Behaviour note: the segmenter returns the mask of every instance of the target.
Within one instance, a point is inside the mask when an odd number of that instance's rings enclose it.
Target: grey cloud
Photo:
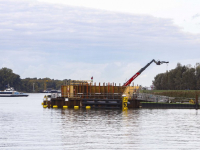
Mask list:
[[[198,18],[199,16],[200,18],[200,14],[196,13],[198,14],[196,14],[193,16],[191,17],[194,19]]]
[[[71,7],[56,5],[57,6],[41,3],[25,2],[5,1],[0,4],[4,8],[0,10],[1,14],[0,17],[1,21],[0,26],[0,33],[5,36],[0,37],[4,41],[12,42],[15,46],[20,43],[25,46],[29,45],[43,45],[47,43],[56,45],[60,44],[64,46],[68,45],[71,47],[84,46],[82,47],[93,46],[112,46],[115,44],[117,48],[122,44],[131,46],[140,43],[148,42],[157,40],[157,42],[165,40],[187,40],[191,38],[181,33],[179,28],[173,25],[172,19],[162,19],[149,16],[139,15],[122,14],[118,13],[75,7]]]
[[[157,58],[165,60],[175,60],[187,58],[195,58],[199,56],[199,43],[200,35],[195,35],[181,32],[180,27],[174,25],[172,19],[165,19],[144,15],[127,14],[98,10],[78,7],[74,7],[41,3],[34,1],[22,1],[0,0],[0,51],[2,55],[0,57],[0,64],[13,66],[22,72],[31,65],[31,68],[37,68],[38,65],[51,71],[51,64],[58,65],[60,70],[65,64],[72,63],[83,62],[91,64],[102,64],[111,63],[106,71],[110,71],[118,75],[117,67],[113,68],[112,62],[123,62],[125,67],[127,63],[134,62],[142,62],[142,66],[150,60],[150,59]],[[58,63],[58,62],[62,61],[63,66]],[[79,65],[74,65],[77,70]],[[28,70],[24,75],[24,76],[28,75]],[[101,78],[106,78],[107,74],[104,76]],[[95,67],[95,65],[90,66]]]

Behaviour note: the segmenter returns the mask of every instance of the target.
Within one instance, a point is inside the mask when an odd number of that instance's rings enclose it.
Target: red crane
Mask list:
[[[152,61],[148,63],[145,67],[142,68],[133,76],[125,83],[124,84],[123,86],[127,86],[131,84],[131,82],[141,74],[150,64],[154,62],[155,63],[158,65],[160,65],[164,63],[168,63],[170,62],[160,61],[156,61],[153,59]]]

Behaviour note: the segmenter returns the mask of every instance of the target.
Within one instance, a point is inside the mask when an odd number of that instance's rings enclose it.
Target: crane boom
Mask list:
[[[147,64],[147,65],[142,68],[133,76],[125,83],[124,84],[123,86],[127,86],[131,84],[131,82],[141,74],[145,69],[151,65],[152,62],[153,64],[153,62],[157,64],[158,65],[160,65],[164,63],[168,63],[170,62],[160,61],[156,61],[153,59],[152,61]]]

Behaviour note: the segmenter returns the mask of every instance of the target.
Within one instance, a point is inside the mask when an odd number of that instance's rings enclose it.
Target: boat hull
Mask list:
[[[30,95],[0,95],[0,97],[28,97]]]
[[[25,97],[30,96],[28,94],[16,91],[15,91],[13,87],[10,87],[8,84],[8,89],[7,87],[4,91],[0,91],[0,97]]]

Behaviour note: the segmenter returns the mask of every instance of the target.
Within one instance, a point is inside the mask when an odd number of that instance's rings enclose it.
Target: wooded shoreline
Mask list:
[[[197,63],[195,67],[193,67],[190,65],[183,65],[183,66],[179,63],[178,63],[175,69],[169,70],[171,71],[166,71],[166,73],[163,73],[156,75],[155,79],[154,77],[153,85],[154,85],[156,90],[200,90],[200,65],[198,64]]]
[[[19,75],[14,73],[13,72],[11,69],[7,68],[4,68],[0,69],[0,89],[1,91],[5,89],[8,85],[8,83],[10,87],[13,87],[18,91],[32,93],[32,92],[39,93],[45,91],[43,90],[49,88],[59,90],[62,84],[63,86],[64,82],[65,84],[67,80],[58,80],[47,78],[29,78],[21,79]]]

